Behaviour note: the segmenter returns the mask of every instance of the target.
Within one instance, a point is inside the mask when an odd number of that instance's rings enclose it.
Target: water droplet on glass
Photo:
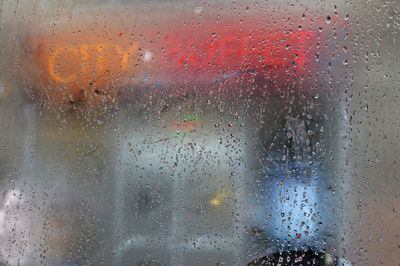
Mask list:
[[[331,23],[331,17],[328,15],[325,19],[326,23],[329,24]]]

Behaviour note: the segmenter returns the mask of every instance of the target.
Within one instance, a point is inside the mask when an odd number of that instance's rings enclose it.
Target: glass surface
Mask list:
[[[397,265],[400,257],[400,222],[399,216],[400,168],[397,155],[400,151],[400,48],[400,21],[398,0],[278,1],[164,1],[88,0],[82,1],[0,0],[0,265],[309,265]]]

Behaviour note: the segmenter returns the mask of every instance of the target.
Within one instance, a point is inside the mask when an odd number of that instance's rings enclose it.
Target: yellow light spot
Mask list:
[[[218,192],[214,194],[214,195],[209,201],[209,205],[213,207],[220,207],[224,202],[227,198],[228,197],[228,193],[226,191],[222,190]]]
[[[222,205],[222,200],[221,200],[217,198],[212,198],[209,202],[210,205],[214,207],[220,207],[218,206]]]

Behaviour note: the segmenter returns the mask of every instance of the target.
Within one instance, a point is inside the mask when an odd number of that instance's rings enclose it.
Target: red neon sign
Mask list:
[[[176,35],[164,40],[164,45],[167,51],[165,60],[173,59],[172,63],[186,66],[190,69],[203,69],[210,66],[233,70],[245,66],[275,66],[296,65],[303,70],[307,60],[306,55],[307,46],[310,42],[315,41],[315,34],[311,32],[303,32],[288,34],[279,32],[270,34],[260,34],[249,36],[241,36],[233,33],[221,34],[221,36],[207,40],[187,39],[183,40],[178,38]]]

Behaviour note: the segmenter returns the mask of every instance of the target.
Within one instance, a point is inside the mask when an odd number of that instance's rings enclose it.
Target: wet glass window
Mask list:
[[[84,1],[0,0],[0,265],[397,265],[400,257],[400,167],[398,157],[400,150],[400,8],[398,0],[270,1],[166,1],[88,0]]]

